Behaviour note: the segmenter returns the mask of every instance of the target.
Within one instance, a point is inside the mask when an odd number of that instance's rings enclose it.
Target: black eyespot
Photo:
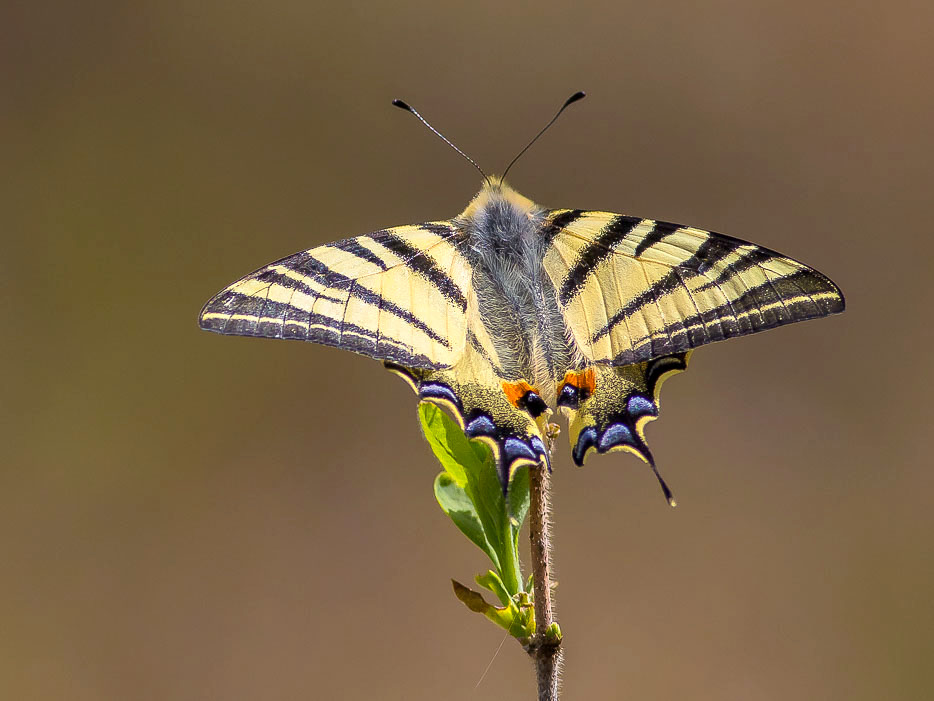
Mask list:
[[[577,387],[567,382],[562,388],[557,399],[557,405],[567,407],[575,410],[579,407],[580,401],[580,393]]]
[[[536,393],[532,391],[528,391],[521,397],[517,403],[518,408],[523,409],[529,413],[534,418],[536,418],[544,413],[547,409],[547,405],[541,397]]]
[[[580,404],[588,400],[592,395],[589,387],[585,385],[579,388],[578,389],[578,400]]]

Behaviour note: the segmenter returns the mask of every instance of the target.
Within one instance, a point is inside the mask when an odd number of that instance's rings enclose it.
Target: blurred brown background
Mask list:
[[[521,192],[546,205],[609,209],[715,229],[775,248],[829,273],[848,295],[847,314],[700,349],[689,372],[666,385],[662,418],[647,433],[681,507],[668,509],[649,470],[629,455],[596,458],[578,471],[563,440],[553,479],[559,619],[566,635],[565,693],[568,699],[921,699],[934,685],[930,331],[932,244],[934,12],[928,2],[576,3],[431,3],[206,2],[152,0],[132,3],[4,3],[0,20],[0,185],[3,385],[0,493],[0,699],[531,699],[533,680],[524,652],[507,642],[479,689],[473,688],[503,636],[455,600],[448,578],[468,581],[486,562],[442,514],[430,491],[438,467],[419,434],[410,390],[371,360],[315,345],[220,337],[198,331],[195,318],[203,301],[233,279],[275,258],[339,237],[458,213],[480,184],[476,173],[389,100],[406,98],[490,171],[499,170],[575,89],[589,92],[517,166],[510,179]]]

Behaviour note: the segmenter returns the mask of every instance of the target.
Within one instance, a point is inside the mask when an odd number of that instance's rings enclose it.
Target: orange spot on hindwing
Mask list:
[[[526,381],[512,382],[502,381],[502,386],[503,390],[511,404],[518,407],[519,400],[529,392],[534,390]]]
[[[596,390],[595,372],[593,367],[589,367],[581,371],[567,371],[563,382],[558,388],[557,405],[577,409],[581,403],[590,398]]]
[[[533,418],[537,418],[547,410],[547,406],[541,397],[539,391],[528,383],[524,381],[512,382],[503,381],[501,384],[504,392],[507,398],[512,405],[521,410],[528,412]]]

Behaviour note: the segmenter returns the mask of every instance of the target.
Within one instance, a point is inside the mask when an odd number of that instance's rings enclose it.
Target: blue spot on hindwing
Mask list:
[[[602,434],[599,439],[598,449],[601,453],[605,452],[615,446],[622,444],[635,445],[632,432],[629,427],[623,424],[616,423],[609,426]]]
[[[545,446],[541,439],[536,436],[531,436],[525,439],[509,434],[509,429],[496,424],[490,416],[477,411],[472,417],[466,421],[465,433],[470,439],[489,438],[496,442],[499,447],[497,465],[497,469],[504,494],[507,494],[513,463],[518,460],[526,460],[537,462],[546,455]]]
[[[461,409],[462,405],[459,399],[451,388],[444,384],[438,383],[424,383],[419,388],[419,395],[423,398],[436,398],[445,400],[451,403],[455,406]]]
[[[546,455],[546,450],[543,441],[537,436],[533,436],[531,440],[532,447],[538,454],[542,455]]]
[[[505,439],[503,446],[504,461],[507,465],[511,464],[514,460],[524,458],[531,460],[537,460],[538,456],[524,441],[514,437],[510,437]]]
[[[572,457],[576,465],[581,466],[584,464],[584,456],[590,448],[596,445],[597,441],[597,429],[593,426],[588,426],[581,431],[578,437],[578,440],[572,452]]]
[[[496,426],[488,416],[482,414],[471,420],[467,425],[465,432],[467,436],[472,438],[480,436],[488,436],[495,437],[496,431]]]
[[[628,413],[634,417],[648,415],[657,416],[657,408],[654,402],[643,396],[639,395],[633,395],[628,399],[627,409]]]

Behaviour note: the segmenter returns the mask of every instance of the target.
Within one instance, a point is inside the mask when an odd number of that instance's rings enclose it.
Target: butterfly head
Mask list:
[[[491,175],[484,182],[480,190],[459,217],[463,220],[474,221],[483,216],[492,209],[501,208],[510,210],[519,215],[525,215],[531,219],[541,210],[539,206],[512,188],[499,176]]]

